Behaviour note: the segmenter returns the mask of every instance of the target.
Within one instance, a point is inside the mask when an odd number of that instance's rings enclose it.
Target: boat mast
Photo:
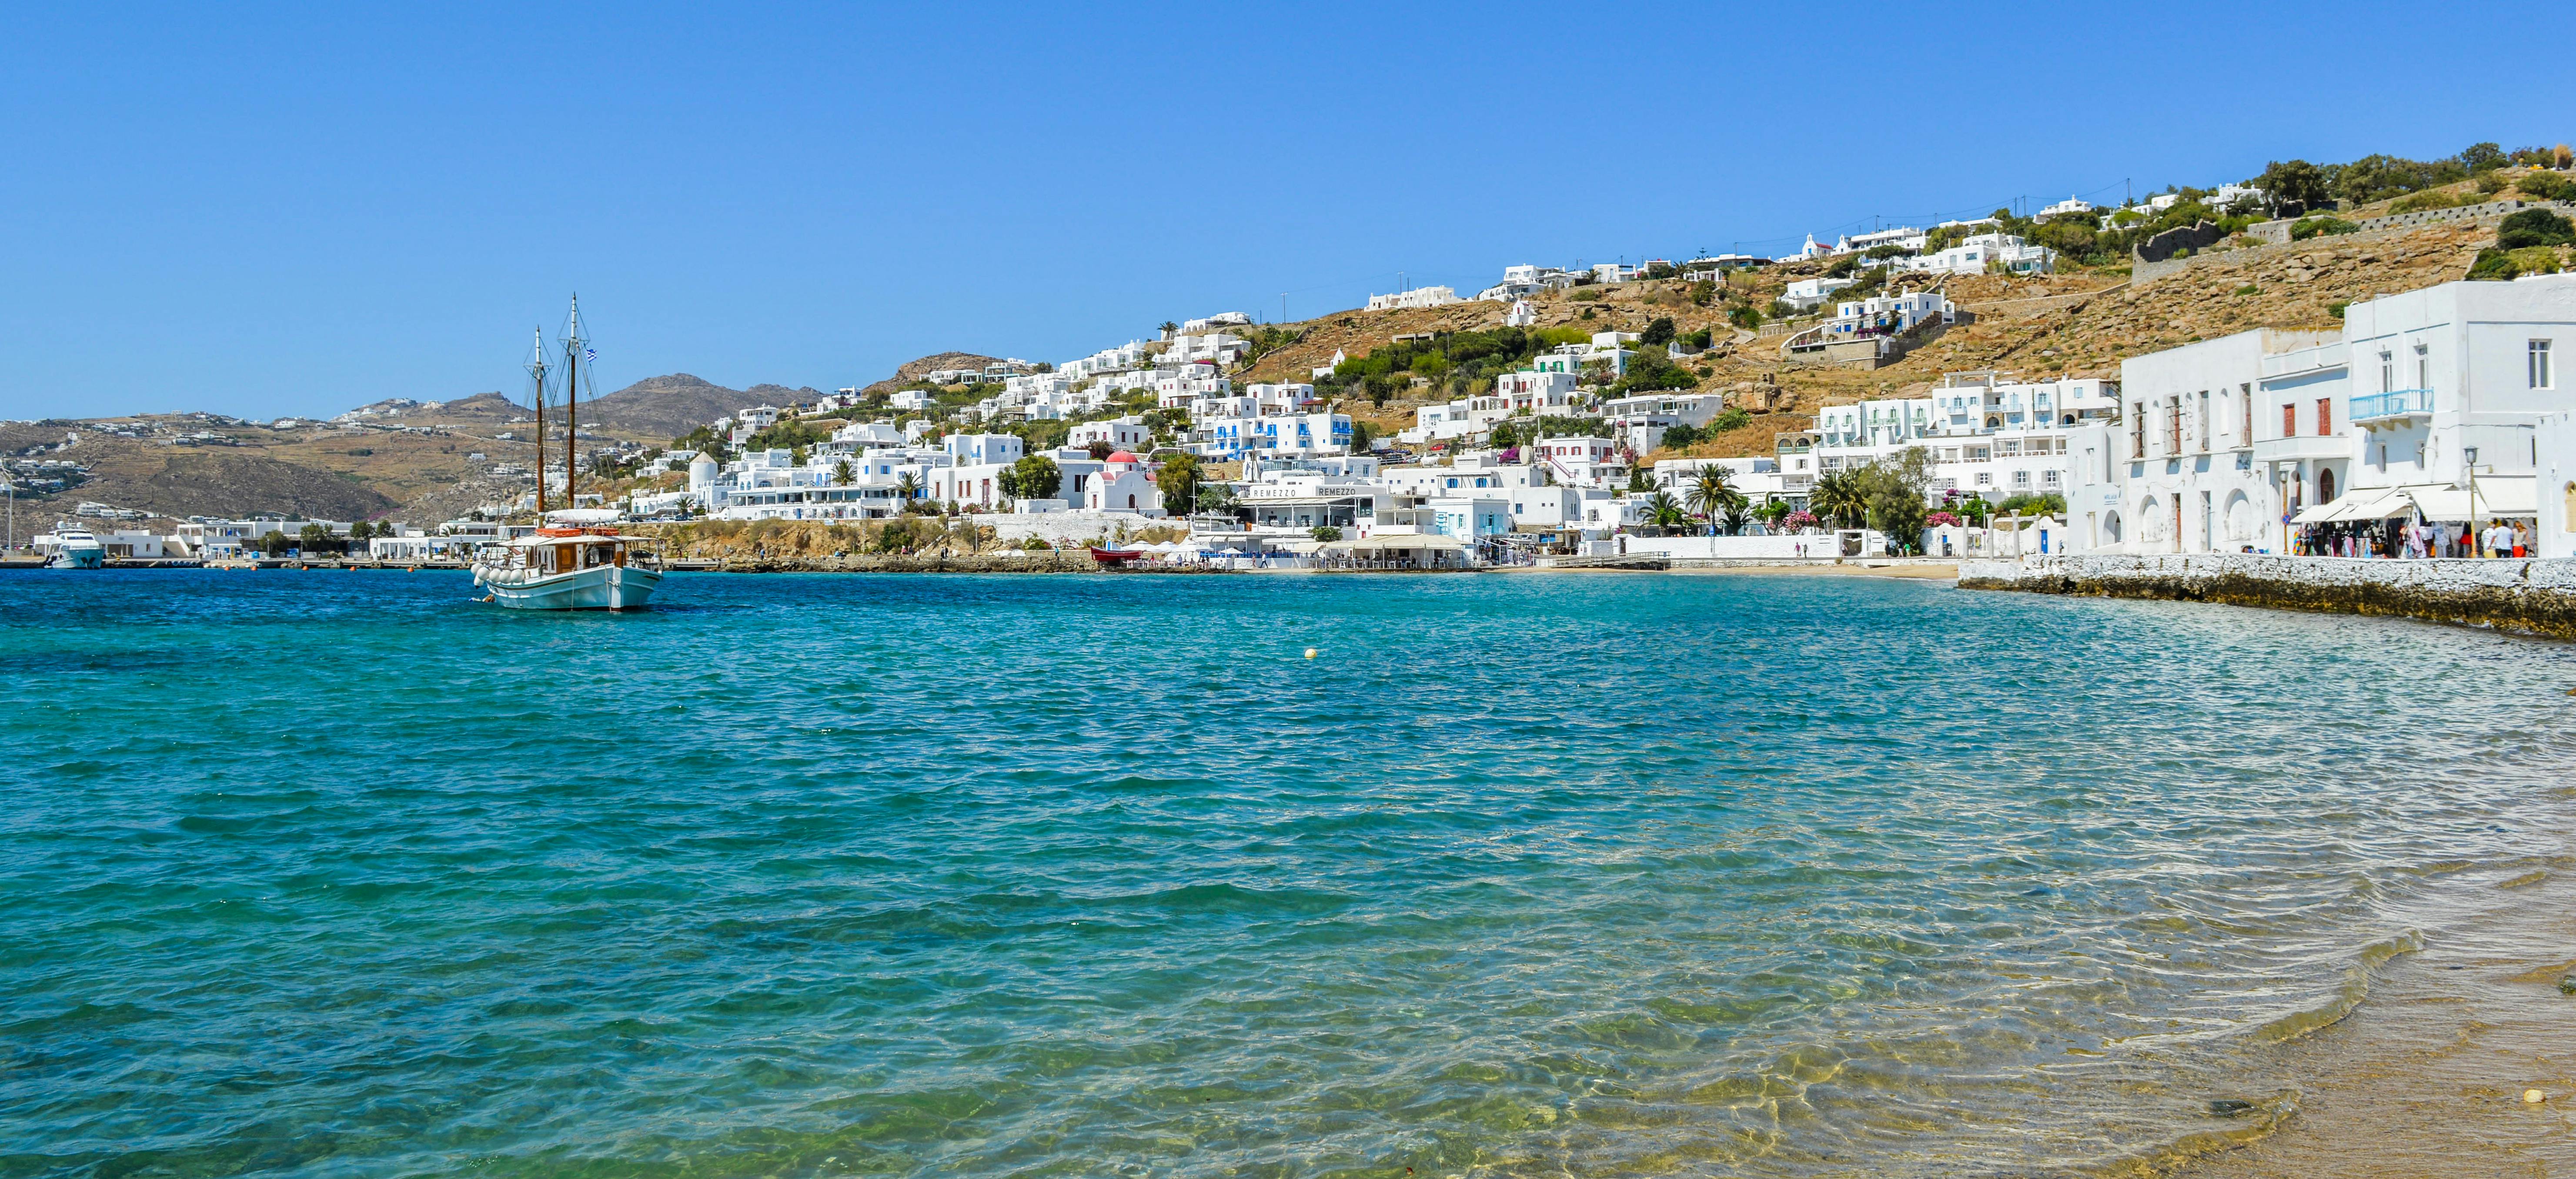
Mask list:
[[[548,369],[542,335],[542,327],[534,329],[534,348],[530,361],[526,367],[532,378],[534,389],[532,400],[535,408],[536,476],[536,509],[541,525],[546,511],[546,436],[543,410],[546,392],[545,380]]]
[[[578,371],[580,355],[584,344],[578,320],[578,302],[576,293],[573,297],[564,344],[567,358],[566,455],[564,463],[567,482],[565,501],[568,507],[578,507],[574,484],[576,478],[577,414],[576,406],[579,381]]]

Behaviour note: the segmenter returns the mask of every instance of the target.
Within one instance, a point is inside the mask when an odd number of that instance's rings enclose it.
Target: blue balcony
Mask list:
[[[2350,397],[2350,419],[2357,423],[2430,415],[2432,411],[2433,392],[2429,389],[2407,389]]]

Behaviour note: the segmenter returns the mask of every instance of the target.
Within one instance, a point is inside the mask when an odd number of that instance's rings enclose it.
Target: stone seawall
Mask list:
[[[2211,554],[2150,556],[2096,555],[2031,557],[2016,561],[1966,561],[1960,566],[1960,588],[2211,602],[2282,609],[2406,617],[2576,640],[2576,559],[2386,560]]]
[[[1094,573],[1107,571],[1083,549],[1010,552],[959,553],[816,555],[734,556],[700,567],[712,572],[753,573],[798,572],[982,573]]]

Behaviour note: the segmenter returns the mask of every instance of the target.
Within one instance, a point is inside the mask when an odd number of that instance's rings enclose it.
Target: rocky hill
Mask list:
[[[582,409],[583,421],[597,424],[602,432],[664,441],[714,419],[763,402],[767,391],[780,389],[773,385],[759,385],[750,390],[730,389],[685,373],[648,378],[584,404]]]

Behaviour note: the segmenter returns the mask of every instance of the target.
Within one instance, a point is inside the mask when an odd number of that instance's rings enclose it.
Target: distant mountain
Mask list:
[[[710,421],[754,405],[778,403],[782,399],[810,401],[816,394],[811,390],[791,390],[775,385],[756,385],[749,391],[725,388],[686,373],[649,378],[582,405],[583,425],[597,424],[608,431],[646,438],[666,439],[676,437]]]
[[[862,393],[890,392],[905,384],[922,379],[931,371],[943,369],[968,368],[981,368],[996,362],[998,358],[956,351],[949,351],[922,357],[899,366],[894,375],[867,386]]]

